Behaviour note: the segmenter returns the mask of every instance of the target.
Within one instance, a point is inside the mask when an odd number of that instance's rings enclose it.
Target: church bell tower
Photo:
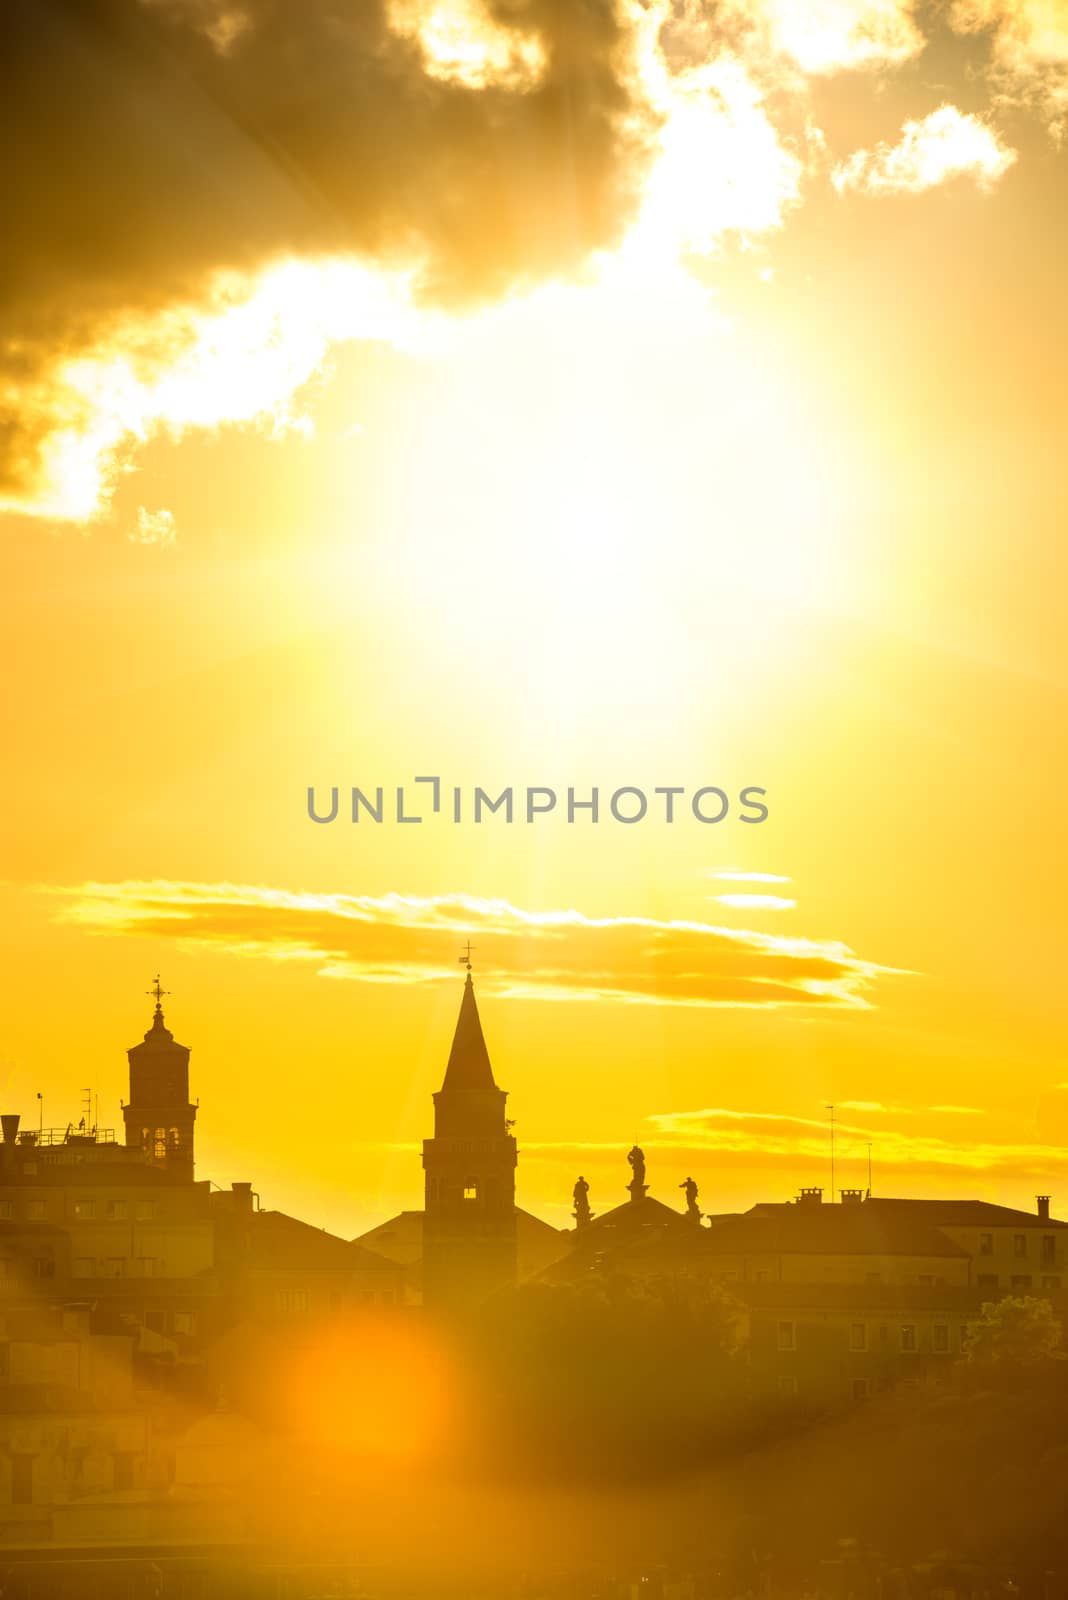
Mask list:
[[[195,1106],[189,1102],[189,1048],[177,1043],[164,1021],[161,1002],[164,994],[157,976],[151,993],[156,1002],[152,1023],[142,1042],[128,1050],[130,1086],[129,1101],[123,1105],[126,1145],[142,1147],[152,1164],[166,1169],[176,1179],[193,1180]]]
[[[424,1302],[431,1307],[456,1309],[476,1304],[496,1289],[516,1281],[515,1141],[505,1117],[506,1092],[496,1086],[477,1007],[468,948],[464,961],[467,972],[458,1020],[442,1088],[434,1094],[435,1136],[424,1141],[425,1197],[423,1256]]]

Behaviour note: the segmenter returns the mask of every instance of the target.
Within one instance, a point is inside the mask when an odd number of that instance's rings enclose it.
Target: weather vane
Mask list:
[[[154,996],[156,1001],[156,1009],[161,1011],[161,1001],[163,996],[170,993],[170,991],[166,991],[161,988],[160,974],[157,974],[154,981],[153,986],[147,993]]]
[[[459,963],[465,965],[469,974],[472,969],[471,952],[474,947],[468,939],[464,953],[459,958]]]

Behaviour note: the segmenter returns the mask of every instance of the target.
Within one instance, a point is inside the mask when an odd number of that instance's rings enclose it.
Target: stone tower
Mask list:
[[[165,1024],[161,1004],[163,993],[157,977],[153,990],[156,1002],[152,1024],[142,1042],[128,1050],[130,1086],[129,1099],[123,1106],[127,1146],[143,1147],[153,1163],[166,1168],[175,1178],[192,1180],[194,1160],[194,1125],[197,1107],[189,1101],[189,1048],[177,1043]]]
[[[496,1085],[479,1017],[469,959],[464,958],[468,969],[457,1024],[442,1088],[434,1094],[435,1136],[424,1141],[425,1201],[423,1248],[424,1300],[430,1307],[458,1309],[478,1303],[494,1290],[516,1281],[515,1141],[505,1117],[506,1092]]]

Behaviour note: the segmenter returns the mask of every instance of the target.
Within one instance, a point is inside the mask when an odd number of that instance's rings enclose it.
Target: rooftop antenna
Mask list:
[[[868,1157],[868,1181],[867,1194],[866,1198],[870,1200],[872,1196],[872,1143],[869,1141],[867,1145]]]
[[[835,1193],[835,1106],[832,1102],[824,1106],[830,1113],[830,1193],[831,1203],[834,1203]]]
[[[88,1131],[92,1112],[92,1092],[91,1088],[84,1088],[82,1092],[84,1105],[80,1128],[84,1131]]]

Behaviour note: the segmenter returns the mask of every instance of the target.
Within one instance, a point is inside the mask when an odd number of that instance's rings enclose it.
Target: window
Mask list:
[[[33,1500],[33,1473],[34,1455],[14,1452],[11,1456],[12,1474],[12,1504],[30,1505]]]
[[[26,1214],[29,1221],[37,1221],[44,1220],[46,1213],[46,1208],[44,1200],[31,1200],[27,1203]]]
[[[74,1259],[73,1266],[73,1276],[85,1278],[95,1276],[96,1265],[95,1258],[79,1257]]]
[[[852,1381],[852,1395],[854,1400],[860,1400],[868,1398],[871,1392],[870,1380],[866,1378],[859,1378]]]
[[[138,1200],[135,1204],[135,1216],[137,1220],[150,1220],[158,1215],[158,1202],[151,1200]]]
[[[144,1326],[147,1330],[160,1334],[164,1334],[166,1330],[166,1314],[162,1309],[146,1310],[144,1317]]]
[[[998,1285],[998,1276],[995,1274],[979,1274],[977,1281],[979,1287],[984,1288],[996,1288]]]
[[[197,1321],[195,1313],[189,1312],[174,1312],[174,1332],[181,1335],[192,1336],[197,1332]]]
[[[793,1351],[796,1347],[796,1332],[794,1323],[784,1321],[778,1323],[778,1347],[780,1351]]]
[[[1013,1236],[1013,1255],[1018,1258],[1027,1256],[1027,1238],[1025,1234],[1019,1233]]]
[[[900,1349],[904,1352],[914,1353],[917,1347],[916,1336],[916,1327],[912,1325],[902,1325],[900,1331]]]
[[[982,1255],[988,1255],[993,1254],[993,1233],[986,1232],[979,1235],[979,1253]]]
[[[1012,1289],[1028,1289],[1032,1287],[1032,1276],[1029,1274],[1012,1275],[1011,1283]]]
[[[1060,1290],[1062,1286],[1062,1281],[1060,1275],[1050,1275],[1042,1277],[1042,1285],[1043,1289],[1052,1290]]]
[[[474,1178],[470,1178],[465,1181],[463,1188],[463,1197],[465,1201],[475,1201],[478,1197],[478,1186],[477,1182]]]
[[[34,1276],[40,1278],[51,1278],[55,1276],[55,1263],[52,1256],[38,1256],[34,1262]]]
[[[126,1273],[126,1257],[112,1257],[106,1259],[104,1276],[115,1278],[124,1277]]]
[[[0,1202],[0,1219],[10,1219],[14,1213],[11,1200],[4,1200]]]
[[[277,1293],[276,1299],[278,1311],[285,1314],[302,1313],[307,1312],[307,1295],[305,1290],[282,1290]]]
[[[854,1351],[865,1351],[867,1347],[867,1326],[863,1323],[856,1323],[851,1326],[850,1333],[850,1349]]]
[[[155,1159],[165,1159],[167,1152],[166,1130],[163,1128],[156,1128],[154,1133],[153,1144],[153,1155]]]
[[[108,1218],[114,1220],[124,1219],[127,1215],[127,1204],[125,1200],[117,1199],[109,1199],[104,1202],[104,1215]]]
[[[157,1264],[155,1257],[140,1256],[134,1259],[133,1266],[134,1275],[141,1277],[155,1276]]]
[[[1041,1260],[1043,1265],[1052,1265],[1056,1259],[1056,1238],[1051,1235],[1043,1235],[1041,1242]]]
[[[949,1330],[948,1325],[934,1325],[932,1333],[932,1340],[934,1353],[949,1353]]]
[[[91,1199],[74,1200],[73,1207],[73,1214],[75,1218],[83,1220],[92,1219],[95,1215],[95,1202]]]
[[[778,1384],[779,1392],[785,1396],[796,1396],[798,1387],[796,1377],[791,1376],[779,1377]]]
[[[168,1137],[169,1141],[169,1145],[171,1149],[177,1149],[180,1144],[180,1133],[177,1127],[172,1127],[169,1131]]]
[[[751,1280],[755,1283],[762,1283],[768,1280],[768,1274],[766,1269],[755,1269],[751,1276]]]

